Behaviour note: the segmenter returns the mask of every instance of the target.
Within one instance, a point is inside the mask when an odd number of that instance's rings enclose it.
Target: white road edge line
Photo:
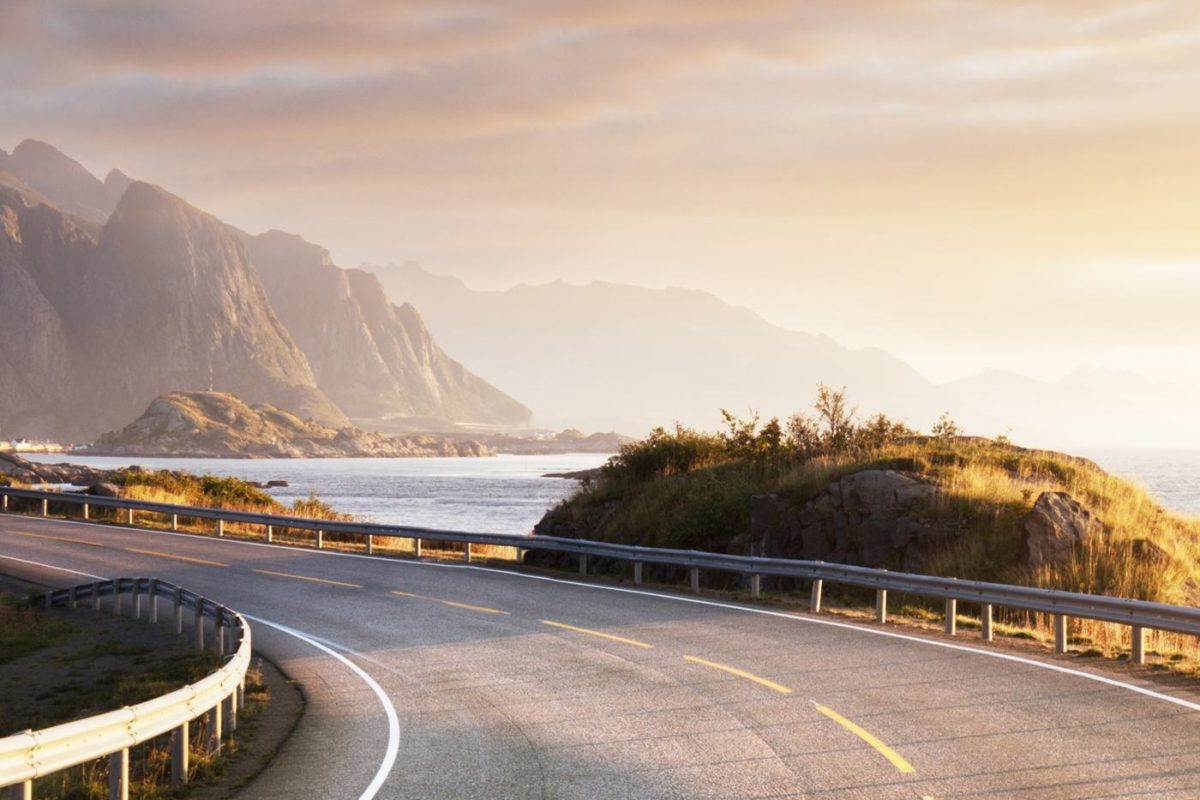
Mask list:
[[[371,782],[359,797],[359,800],[373,800],[391,773],[398,755],[400,730],[397,712],[389,697],[377,681],[358,665],[331,647],[311,636],[289,627],[248,614],[242,614],[249,620],[278,630],[299,639],[337,659],[359,676],[376,695],[384,709],[388,723],[388,740],[384,758]],[[331,642],[329,644],[357,657],[364,657],[360,654],[342,645]]]
[[[248,614],[242,614],[246,619],[271,627],[296,638],[336,658],[362,679],[376,695],[384,709],[388,722],[388,741],[384,758],[372,781],[357,800],[373,800],[392,771],[398,755],[399,741],[399,725],[398,716],[394,706],[384,690],[367,672],[344,656],[314,637],[287,626]],[[59,566],[0,554],[0,558],[105,581],[105,577]],[[342,645],[330,642],[334,646],[349,654],[365,658],[360,654]]]
[[[590,589],[617,592],[781,618],[794,622],[821,625],[1008,661],[1096,682],[1176,705],[1192,711],[1200,711],[1200,704],[1115,679],[1021,656],[910,635],[843,622],[716,601],[563,579],[472,565],[398,559],[350,553],[338,553],[297,546],[271,544],[115,525],[100,525],[79,520],[50,519],[51,522],[67,523],[95,528],[196,539],[217,543],[288,550],[318,556],[366,559],[379,563],[401,566],[472,570],[530,580],[537,580]],[[24,521],[42,520],[44,518],[19,516]]]

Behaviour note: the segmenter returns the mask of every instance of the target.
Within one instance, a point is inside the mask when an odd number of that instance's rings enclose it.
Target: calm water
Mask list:
[[[1108,472],[1140,483],[1166,507],[1184,515],[1200,516],[1200,450],[1181,450],[1171,451],[1161,450],[1145,451],[1121,450],[1117,451],[1099,451],[1080,453],[1095,461]]]
[[[572,471],[600,466],[608,456],[595,454],[569,454],[538,456],[502,455],[484,458],[223,459],[120,458],[30,454],[29,459],[50,463],[64,460],[108,469],[135,463],[150,468],[180,469],[199,474],[231,475],[251,481],[287,480],[289,487],[267,490],[284,504],[314,493],[338,510],[375,522],[472,531],[523,534],[529,532],[546,511],[577,488],[576,480],[540,477],[545,473]]]

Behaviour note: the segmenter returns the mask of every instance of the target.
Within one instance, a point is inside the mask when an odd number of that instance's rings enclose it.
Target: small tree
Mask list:
[[[819,383],[817,398],[813,405],[819,424],[822,429],[822,448],[829,453],[837,453],[846,450],[853,442],[855,426],[854,418],[857,412],[857,408],[848,408],[844,389],[834,390],[823,383]]]
[[[931,429],[931,434],[935,437],[943,439],[948,439],[960,436],[963,434],[962,430],[950,415],[949,411],[945,411],[935,423]]]

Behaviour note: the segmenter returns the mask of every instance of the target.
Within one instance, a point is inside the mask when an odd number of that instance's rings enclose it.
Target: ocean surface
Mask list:
[[[180,469],[199,474],[229,475],[260,482],[276,479],[288,480],[289,487],[268,490],[284,504],[313,493],[339,511],[375,522],[472,531],[526,534],[546,511],[577,489],[575,480],[542,477],[545,473],[581,470],[600,466],[609,456],[597,454],[574,454],[539,456],[502,455],[484,458],[316,459],[214,459],[120,458],[30,454],[29,459],[45,462],[69,461],[107,468],[137,463],[147,467]],[[1099,450],[1079,453],[1090,458],[1110,472],[1140,483],[1168,508],[1188,516],[1200,516],[1200,451],[1163,451]]]
[[[1090,458],[1110,473],[1133,481],[1143,486],[1165,507],[1185,516],[1200,517],[1200,450],[1099,450],[1082,452],[1078,454]]]
[[[290,486],[267,490],[284,504],[313,493],[339,511],[373,522],[470,531],[521,534],[528,533],[546,511],[573,492],[579,484],[574,480],[542,477],[545,473],[574,471],[601,466],[609,456],[598,454],[561,454],[541,456],[498,455],[493,457],[297,459],[203,459],[107,457],[55,454],[28,454],[28,459],[48,463],[65,461],[104,468],[113,468],[135,463],[148,468],[185,470],[194,473],[233,476],[252,481],[287,480]]]

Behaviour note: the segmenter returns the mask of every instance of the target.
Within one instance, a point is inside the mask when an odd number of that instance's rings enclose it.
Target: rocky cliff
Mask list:
[[[155,399],[140,417],[122,429],[102,435],[88,454],[121,456],[254,457],[350,457],[471,456],[490,455],[491,451],[477,442],[425,435],[394,437],[365,432],[354,427],[330,428],[294,415],[268,403],[250,406],[230,394],[215,392],[171,393]]]
[[[26,140],[11,155],[0,151],[0,434],[87,441],[134,418],[153,398],[169,392],[214,389],[230,392],[251,403],[267,403],[338,429],[349,421],[339,404],[364,423],[399,418],[521,426],[530,411],[447,356],[434,341],[413,307],[391,305],[374,277],[334,266],[323,249],[284,233],[249,237],[159,187],[134,181],[114,169],[103,183],[51,146]]]
[[[354,418],[418,417],[465,422],[522,425],[528,422],[530,410],[464,368],[437,346],[417,311],[410,305],[395,306],[388,300],[377,277],[367,272],[337,268],[325,249],[286,232],[272,231],[243,239],[264,284],[271,303],[308,358],[318,383],[347,414]]]

